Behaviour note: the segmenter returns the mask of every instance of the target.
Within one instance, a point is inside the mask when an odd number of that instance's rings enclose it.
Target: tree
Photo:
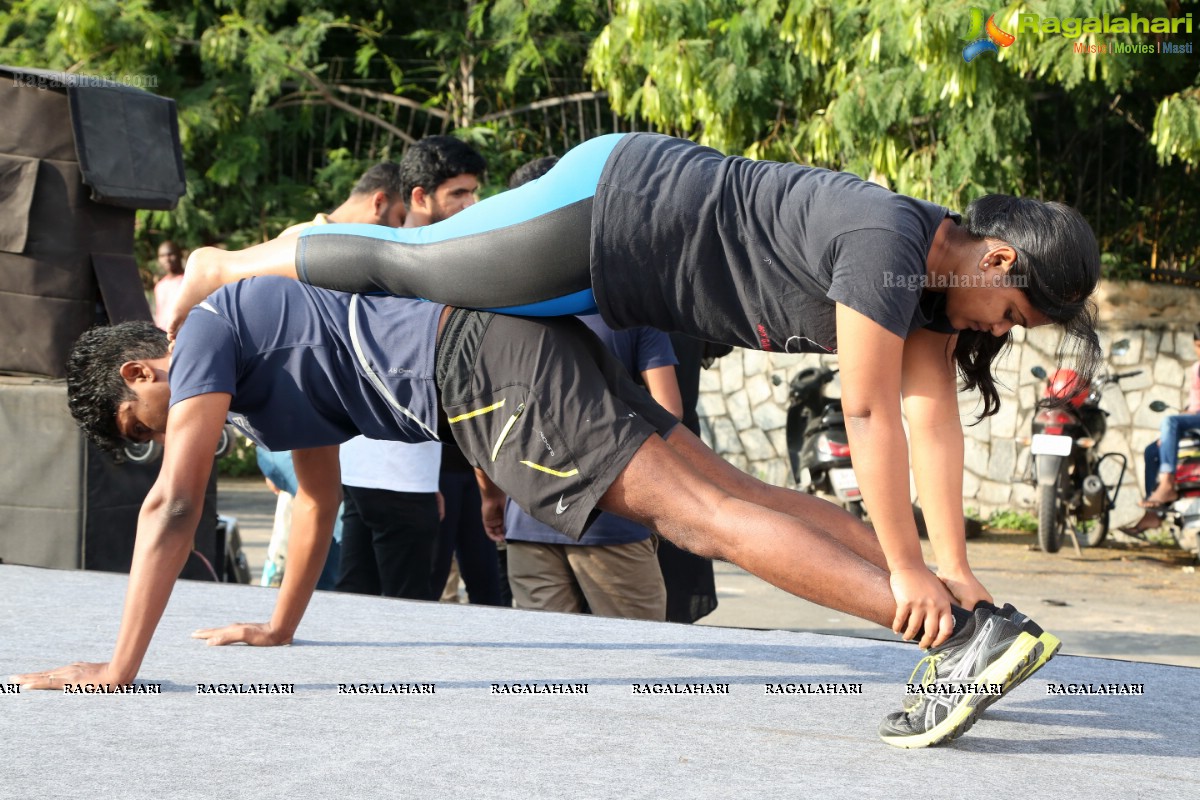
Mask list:
[[[276,235],[281,228],[338,204],[362,170],[380,158],[397,158],[416,137],[455,130],[486,150],[498,184],[523,160],[556,149],[548,134],[536,134],[525,125],[524,107],[587,88],[582,66],[589,43],[603,23],[596,4],[578,0],[465,0],[455,3],[348,0],[230,0],[163,3],[150,0],[19,0],[0,14],[0,63],[123,78],[177,101],[189,192],[173,212],[140,212],[139,223],[156,238],[141,237],[142,261],[149,264],[157,238],[169,236],[190,247],[220,240],[235,248]]]
[[[1200,206],[1194,172],[1200,161],[1200,64],[1194,57],[1128,56],[1075,52],[1074,43],[1188,41],[1190,37],[1135,34],[1089,35],[1076,40],[1048,33],[1022,33],[1008,46],[966,62],[963,53],[972,3],[937,0],[742,0],[618,0],[613,19],[594,44],[587,64],[617,111],[729,152],[816,164],[882,178],[896,190],[956,207],[985,192],[1008,192],[1068,200],[1089,215],[1107,251],[1109,268],[1128,275],[1131,263],[1173,267],[1193,263],[1200,248]],[[1178,2],[1099,0],[1084,7],[1068,0],[1032,3],[1043,18],[1128,14],[1177,17],[1184,13]],[[1011,4],[993,17],[1003,32],[1016,32],[1025,4]]]

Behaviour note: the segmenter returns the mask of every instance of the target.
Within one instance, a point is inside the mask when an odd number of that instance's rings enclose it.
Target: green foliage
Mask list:
[[[255,446],[252,442],[238,434],[235,438],[235,443],[230,453],[217,461],[217,468],[219,476],[230,477],[258,476],[262,474],[258,466]]]
[[[1010,510],[997,510],[990,515],[986,521],[987,528],[995,530],[1013,531],[1027,533],[1036,533],[1038,525],[1036,518],[1029,513]]]
[[[19,0],[0,12],[0,63],[109,76],[172,98],[177,102],[188,188],[177,208],[168,212],[139,212],[139,262],[154,264],[153,250],[163,238],[173,238],[187,248],[219,242],[236,249],[274,236],[283,228],[338,206],[359,174],[381,158],[398,158],[409,140],[428,133],[441,133],[456,120],[498,160],[492,172],[497,185],[520,163],[545,151],[545,142],[517,120],[474,121],[481,116],[584,85],[582,64],[589,43],[602,22],[597,4],[578,0],[514,0],[413,3],[387,0],[224,0],[215,4],[196,0],[168,4],[144,0]],[[409,109],[407,121],[396,120],[397,108]],[[470,67],[469,81],[459,72],[462,65]],[[400,96],[407,105],[390,102]]]
[[[279,168],[281,147],[296,116],[280,110],[275,104],[286,91],[304,92],[308,75],[320,70],[326,44],[333,32],[349,32],[350,44],[340,45],[343,51],[374,42],[380,33],[368,24],[353,23],[316,0],[242,2],[161,4],[143,0],[21,0],[0,15],[0,62],[110,76],[176,99],[189,190],[173,212],[139,212],[141,260],[149,263],[158,240],[169,236],[187,247],[219,241],[236,248],[272,236],[282,228],[329,207],[334,197],[322,187],[297,182]]]
[[[140,212],[142,259],[152,263],[153,246],[168,235],[188,247],[220,241],[234,248],[275,236],[283,228],[339,203],[353,175],[381,158],[397,158],[411,138],[454,130],[480,147],[491,163],[487,192],[498,190],[514,167],[531,157],[564,149],[610,124],[607,107],[584,125],[582,108],[530,104],[587,90],[589,77],[624,123],[688,136],[727,152],[845,169],[882,180],[896,190],[960,208],[979,194],[997,191],[1061,199],[1083,210],[1100,235],[1109,277],[1138,277],[1146,267],[1177,269],[1194,263],[1200,250],[1200,60],[1195,56],[1076,54],[1073,44],[1138,43],[1159,38],[1138,34],[1087,34],[1076,40],[1053,34],[1020,32],[1012,46],[965,63],[962,54],[974,0],[503,0],[233,0],[162,3],[151,0],[17,0],[0,13],[0,62],[126,78],[177,100],[189,192],[173,212]],[[1016,33],[1020,12],[1063,17],[1111,15],[1179,16],[1196,5],[1173,0],[1031,0],[991,8],[1001,29]]]
[[[1163,98],[1159,104],[1154,123],[1154,133],[1150,140],[1156,147],[1160,162],[1168,163],[1175,157],[1194,165],[1200,163],[1200,88],[1193,88]]]
[[[1003,192],[1061,199],[1083,210],[1097,229],[1115,275],[1124,276],[1146,266],[1178,267],[1195,261],[1200,249],[1200,198],[1194,170],[1200,166],[1200,60],[1193,55],[1167,56],[1075,53],[1074,44],[1140,43],[1161,38],[1140,34],[1088,34],[1076,40],[1053,34],[1021,33],[1011,47],[966,62],[962,55],[972,2],[936,0],[620,0],[613,18],[591,49],[588,67],[619,113],[640,116],[663,130],[688,136],[727,152],[815,164],[880,178],[896,190],[959,208],[981,193]],[[1017,32],[1018,12],[1063,17],[1114,15],[1179,16],[1189,10],[1174,1],[1036,0],[997,8],[994,19],[1004,31]]]

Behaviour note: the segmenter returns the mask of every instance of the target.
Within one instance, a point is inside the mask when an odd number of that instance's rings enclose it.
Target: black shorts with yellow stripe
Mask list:
[[[597,512],[597,503],[649,435],[666,436],[678,421],[638,386],[590,329],[573,317],[531,319],[457,309],[446,320],[437,349],[437,382],[451,432],[468,460],[481,469],[522,508],[537,519],[574,538],[581,536]]]

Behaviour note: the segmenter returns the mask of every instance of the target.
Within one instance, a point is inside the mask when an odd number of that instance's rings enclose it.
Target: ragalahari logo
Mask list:
[[[988,16],[985,23],[985,12],[981,9],[973,7],[970,11],[970,30],[964,40],[969,42],[963,50],[962,54],[965,61],[969,63],[978,56],[986,52],[999,53],[999,47],[1010,47],[1015,41],[1015,36],[1000,29],[995,22],[994,15]]]

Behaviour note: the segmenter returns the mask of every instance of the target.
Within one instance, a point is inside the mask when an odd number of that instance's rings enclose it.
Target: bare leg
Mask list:
[[[1157,486],[1154,492],[1138,504],[1143,507],[1154,508],[1166,505],[1178,499],[1179,495],[1175,483],[1174,474],[1169,472],[1160,472]]]
[[[688,448],[688,460],[656,435],[647,440],[600,501],[601,508],[635,520],[651,528],[683,548],[703,556],[727,560],[786,591],[819,604],[889,627],[897,612],[887,572],[851,550],[846,544],[805,519],[787,514],[736,495],[707,476],[722,471],[712,462],[720,459],[708,449]]]
[[[865,560],[887,571],[886,558],[873,531],[851,514],[829,502],[799,492],[770,485],[743,472],[719,457],[686,427],[679,425],[673,429],[666,442],[687,461],[713,483],[740,498],[803,520],[812,528],[837,541]]]
[[[172,313],[168,332],[174,336],[192,308],[221,286],[255,276],[272,275],[296,279],[295,255],[298,237],[287,237],[270,241],[239,251],[229,251],[211,247],[204,247],[192,252],[185,267],[184,279]]]
[[[1162,526],[1163,521],[1154,510],[1147,510],[1139,521],[1131,525],[1123,526],[1119,529],[1123,532],[1130,535],[1135,535],[1150,530],[1156,529]]]

